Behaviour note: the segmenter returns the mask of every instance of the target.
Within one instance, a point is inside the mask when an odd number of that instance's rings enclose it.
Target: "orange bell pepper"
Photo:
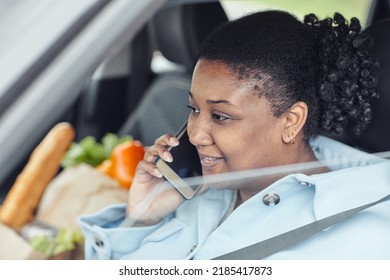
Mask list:
[[[143,144],[140,141],[134,140],[132,141],[125,142],[116,146],[112,152],[111,157],[112,166],[109,168],[113,178],[115,178],[123,188],[128,189],[130,188],[138,163],[143,159],[145,151]]]
[[[111,177],[113,177],[113,165],[111,160],[109,159],[107,159],[105,160],[97,166],[96,167],[97,170]]]

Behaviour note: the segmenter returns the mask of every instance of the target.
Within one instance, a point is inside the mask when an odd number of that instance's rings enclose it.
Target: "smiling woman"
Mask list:
[[[55,124],[64,121],[71,123],[75,130],[75,142],[90,138],[100,144],[107,133],[132,136],[148,148],[141,164],[136,167],[136,177],[129,190],[120,189],[117,194],[124,195],[126,205],[114,205],[96,214],[79,218],[86,240],[85,255],[89,258],[112,259],[211,259],[328,217],[382,199],[389,191],[389,166],[386,154],[374,155],[369,153],[390,150],[390,132],[386,125],[390,119],[389,58],[389,26],[376,21],[390,17],[390,2],[386,0],[309,1],[305,0],[83,0],[0,0],[0,204],[9,192],[35,147]],[[261,256],[270,259],[389,259],[390,206],[388,201],[368,208],[299,243]],[[85,173],[72,174],[59,169],[60,175],[67,174],[75,191],[68,199],[57,191],[48,212],[67,219],[52,218],[59,227],[83,213],[80,207],[60,207],[76,200],[97,210],[103,205],[89,196],[84,200],[79,192],[94,193],[94,175]],[[192,175],[188,162],[196,166],[199,177],[187,177],[181,181],[188,191],[179,193],[180,188],[164,172],[163,165],[178,167],[174,179]],[[129,187],[129,172],[113,172],[115,164],[108,162],[106,171],[109,176],[123,174]],[[210,30],[227,21],[224,9],[232,21],[218,29],[199,50]],[[374,56],[379,55],[381,64],[377,99],[377,69]],[[175,64],[154,64],[156,53]],[[186,121],[184,138],[175,139],[174,134]],[[5,250],[0,243],[0,256],[17,250]],[[88,149],[101,159],[93,144]],[[264,12],[270,10],[288,10],[288,13]],[[374,36],[373,50],[367,36]],[[190,156],[183,153],[189,146]],[[41,165],[47,171],[47,161]],[[40,221],[39,212],[34,217]]]
[[[267,99],[261,98],[253,91],[252,86],[246,79],[237,80],[235,73],[225,63],[221,63],[214,60],[200,59],[195,70],[191,90],[190,105],[194,108],[188,120],[188,132],[191,143],[197,147],[203,166],[203,175],[207,175],[281,165],[280,157],[274,157],[278,153],[284,154],[284,163],[296,162],[295,159],[288,162],[289,152],[286,145],[274,145],[279,142],[281,123],[282,119],[269,114],[271,105]],[[312,157],[305,160],[312,161]]]
[[[121,205],[110,207],[94,215],[81,217],[80,222],[86,238],[86,258],[118,259],[210,259],[304,226],[330,216],[382,199],[388,195],[390,162],[365,153],[319,134],[323,131],[340,134],[348,124],[358,136],[371,120],[371,102],[377,98],[378,62],[368,52],[371,39],[361,34],[361,26],[356,17],[348,21],[340,14],[321,20],[313,14],[306,15],[303,23],[287,12],[271,10],[248,15],[220,26],[202,44],[192,78],[188,106],[191,110],[187,127],[189,140],[197,150],[200,163],[205,181],[201,191],[192,200],[186,200],[163,180],[163,174],[154,163],[158,157],[167,162],[176,161],[169,152],[170,147],[180,146],[180,140],[169,134],[162,135],[145,152],[144,160],[140,162],[130,190],[127,206]],[[313,237],[281,250],[271,251],[265,258],[274,259],[388,259],[390,255],[389,224],[390,202],[386,201],[367,209]],[[281,171],[235,181],[225,179],[216,183],[209,183],[208,178],[213,176],[228,177],[235,172],[294,165],[312,164],[310,168]],[[351,158],[360,160],[334,163],[330,161]],[[371,242],[361,242],[362,238]]]

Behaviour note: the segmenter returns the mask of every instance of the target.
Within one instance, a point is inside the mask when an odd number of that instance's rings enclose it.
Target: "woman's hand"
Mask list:
[[[162,177],[162,173],[154,163],[158,156],[163,160],[169,162],[173,161],[171,153],[168,150],[167,146],[176,147],[179,143],[178,139],[171,135],[167,134],[160,137],[156,140],[154,145],[148,148],[145,153],[144,158],[138,165],[129,193],[127,213],[127,225],[142,226],[152,225],[158,223],[167,215],[175,210],[185,199],[166,181]]]

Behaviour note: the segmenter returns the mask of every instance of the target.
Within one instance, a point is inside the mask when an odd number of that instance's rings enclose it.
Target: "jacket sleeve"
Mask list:
[[[159,228],[164,222],[164,221],[152,226],[144,227],[127,227],[122,225],[125,218],[126,206],[124,203],[119,205],[111,206],[103,209],[99,212],[91,215],[81,216],[78,220],[85,238],[85,259],[120,259],[138,249],[144,238]]]

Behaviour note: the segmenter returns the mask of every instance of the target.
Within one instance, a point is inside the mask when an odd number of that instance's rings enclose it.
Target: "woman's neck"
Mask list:
[[[262,175],[260,179],[245,183],[245,186],[243,186],[238,189],[236,205],[235,208],[236,208],[250,198],[266,188],[278,180],[290,174],[291,173],[281,173],[275,175],[263,176]],[[318,161],[311,149],[307,147],[304,152],[296,153],[296,157],[291,157],[290,160],[285,163],[285,165],[312,162]],[[322,166],[309,169],[295,170],[294,173],[301,173],[309,175],[324,173],[331,171],[327,166],[321,165]]]

